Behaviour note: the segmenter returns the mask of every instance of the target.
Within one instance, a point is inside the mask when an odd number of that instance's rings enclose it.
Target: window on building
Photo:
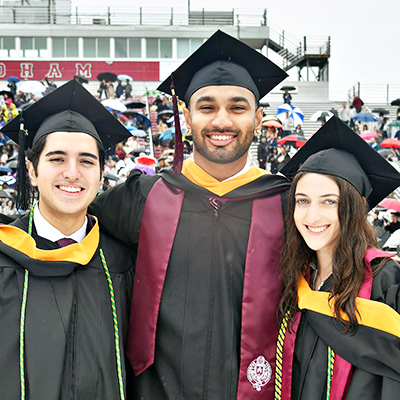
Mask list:
[[[131,39],[133,38],[129,39],[129,57],[132,58],[141,58],[142,54],[141,53],[141,39]]]
[[[141,39],[129,38],[131,39],[123,38],[115,38],[115,58],[141,58]]]
[[[12,57],[11,52],[16,52],[15,39],[14,37],[0,37],[0,57]]]
[[[102,57],[109,58],[110,56],[110,42],[109,38],[98,38],[97,41],[97,57]]]
[[[127,58],[128,56],[128,50],[127,43],[127,39],[123,38],[115,38],[115,57],[118,58]]]
[[[86,58],[110,58],[110,38],[83,38],[83,56]]]
[[[95,58],[96,56],[96,38],[83,38],[83,56],[86,58]]]
[[[47,42],[46,38],[40,37],[21,37],[21,49],[23,52],[23,56],[36,58],[37,57],[43,57],[47,55]]]
[[[147,39],[146,42],[146,57],[149,58],[172,58],[172,40],[170,39]]]
[[[170,39],[160,39],[160,58],[172,58],[172,40]]]
[[[52,56],[55,57],[65,58],[68,57],[78,57],[79,53],[78,38],[52,38]]]
[[[79,55],[79,49],[78,38],[66,38],[66,52],[65,56],[68,57],[78,57]]]
[[[203,44],[203,40],[201,39],[177,39],[177,57],[183,59],[188,57],[195,51]]]

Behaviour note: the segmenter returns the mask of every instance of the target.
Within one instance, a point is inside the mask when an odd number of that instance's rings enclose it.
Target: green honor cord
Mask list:
[[[112,281],[102,249],[100,247],[99,251],[102,265],[104,269],[108,284],[113,318],[114,331],[115,349],[117,368],[118,381],[121,400],[125,400],[124,388],[123,386],[122,371],[120,351],[120,345],[118,323],[115,301],[114,291]],[[25,373],[24,352],[25,342],[24,338],[25,324],[25,319],[28,287],[28,280],[29,272],[26,268],[25,270],[23,290],[20,320],[20,376],[21,400],[25,400],[26,393],[25,380]],[[30,211],[28,230],[28,234],[32,236],[33,216],[34,205]]]
[[[282,380],[283,358],[283,346],[286,333],[288,325],[288,320],[289,312],[287,312],[285,316],[282,320],[278,334],[278,337],[276,351],[276,361],[275,384],[275,393],[274,400],[281,400],[282,390]],[[327,378],[327,385],[326,400],[330,400],[331,390],[331,385],[333,376],[334,362],[335,358],[335,354],[332,349],[328,345],[328,355]]]

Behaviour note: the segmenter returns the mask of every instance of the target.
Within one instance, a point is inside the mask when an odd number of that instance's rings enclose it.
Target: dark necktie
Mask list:
[[[58,243],[60,247],[64,247],[69,245],[77,243],[74,239],[68,238],[63,238],[57,241],[57,243]]]

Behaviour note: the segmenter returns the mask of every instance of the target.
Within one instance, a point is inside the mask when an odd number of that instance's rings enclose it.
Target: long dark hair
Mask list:
[[[340,194],[338,208],[340,227],[340,234],[338,242],[333,251],[333,263],[332,267],[333,285],[330,295],[330,299],[336,296],[334,304],[334,316],[343,326],[344,331],[353,331],[358,328],[357,313],[358,313],[355,300],[365,275],[364,257],[367,249],[378,247],[372,228],[366,219],[368,208],[366,201],[351,184],[339,177],[329,176],[339,187]],[[310,261],[316,253],[308,247],[295,225],[293,216],[295,208],[295,194],[298,181],[308,172],[300,172],[295,177],[290,188],[286,218],[285,238],[279,265],[279,270],[284,287],[283,296],[281,300],[279,310],[282,318],[288,311],[290,319],[298,309],[297,304],[297,291],[299,272],[306,276]]]

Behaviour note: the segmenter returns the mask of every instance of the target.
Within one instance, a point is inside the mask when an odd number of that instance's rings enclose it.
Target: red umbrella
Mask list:
[[[392,198],[386,198],[380,202],[379,205],[384,208],[389,209],[391,209],[397,212],[400,212],[400,201],[397,200]]]
[[[280,122],[273,120],[268,120],[264,122],[263,121],[262,126],[267,127],[282,128],[282,124]]]
[[[382,141],[379,145],[379,146],[389,148],[400,148],[400,141],[396,139],[390,138]]]
[[[140,156],[135,158],[134,161],[138,164],[142,164],[150,166],[155,164],[157,163],[156,159],[150,156],[147,156],[143,155],[145,156]]]
[[[307,141],[307,140],[305,137],[293,134],[289,135],[288,135],[279,140],[278,139],[278,144],[283,145],[290,145],[294,147],[299,148],[303,146]]]
[[[359,135],[365,140],[369,140],[373,137],[376,137],[377,136],[377,132],[373,131],[366,131],[368,132],[364,132]]]

